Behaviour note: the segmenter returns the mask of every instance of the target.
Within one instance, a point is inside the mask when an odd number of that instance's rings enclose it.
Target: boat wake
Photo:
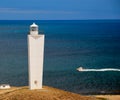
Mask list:
[[[97,69],[84,69],[81,67],[77,68],[78,71],[83,71],[83,72],[87,71],[85,72],[96,71],[120,71],[120,69],[113,68],[109,68]]]

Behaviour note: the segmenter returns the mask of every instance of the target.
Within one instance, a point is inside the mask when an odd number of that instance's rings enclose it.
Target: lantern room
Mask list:
[[[38,24],[37,26],[34,22],[31,26],[30,24],[30,34],[33,35],[38,35]]]

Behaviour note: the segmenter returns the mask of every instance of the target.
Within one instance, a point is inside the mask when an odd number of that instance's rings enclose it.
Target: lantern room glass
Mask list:
[[[31,31],[38,31],[38,27],[31,27]]]

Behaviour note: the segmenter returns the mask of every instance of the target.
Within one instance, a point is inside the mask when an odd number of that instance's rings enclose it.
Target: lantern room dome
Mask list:
[[[34,22],[31,26],[30,24],[30,27],[38,27],[38,24],[37,26]]]

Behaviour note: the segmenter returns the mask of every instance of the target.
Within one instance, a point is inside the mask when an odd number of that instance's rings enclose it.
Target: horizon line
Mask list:
[[[0,21],[9,20],[7,21],[12,21],[17,20],[15,21],[21,20],[19,21],[24,20],[22,21],[27,20],[25,21],[29,20],[27,21],[34,20],[46,21],[50,21],[51,20],[52,21],[59,20],[63,21],[61,20],[65,21],[64,20],[68,21],[66,20],[70,21],[74,21],[77,20],[75,21],[82,20],[120,20],[120,19],[0,19]]]

